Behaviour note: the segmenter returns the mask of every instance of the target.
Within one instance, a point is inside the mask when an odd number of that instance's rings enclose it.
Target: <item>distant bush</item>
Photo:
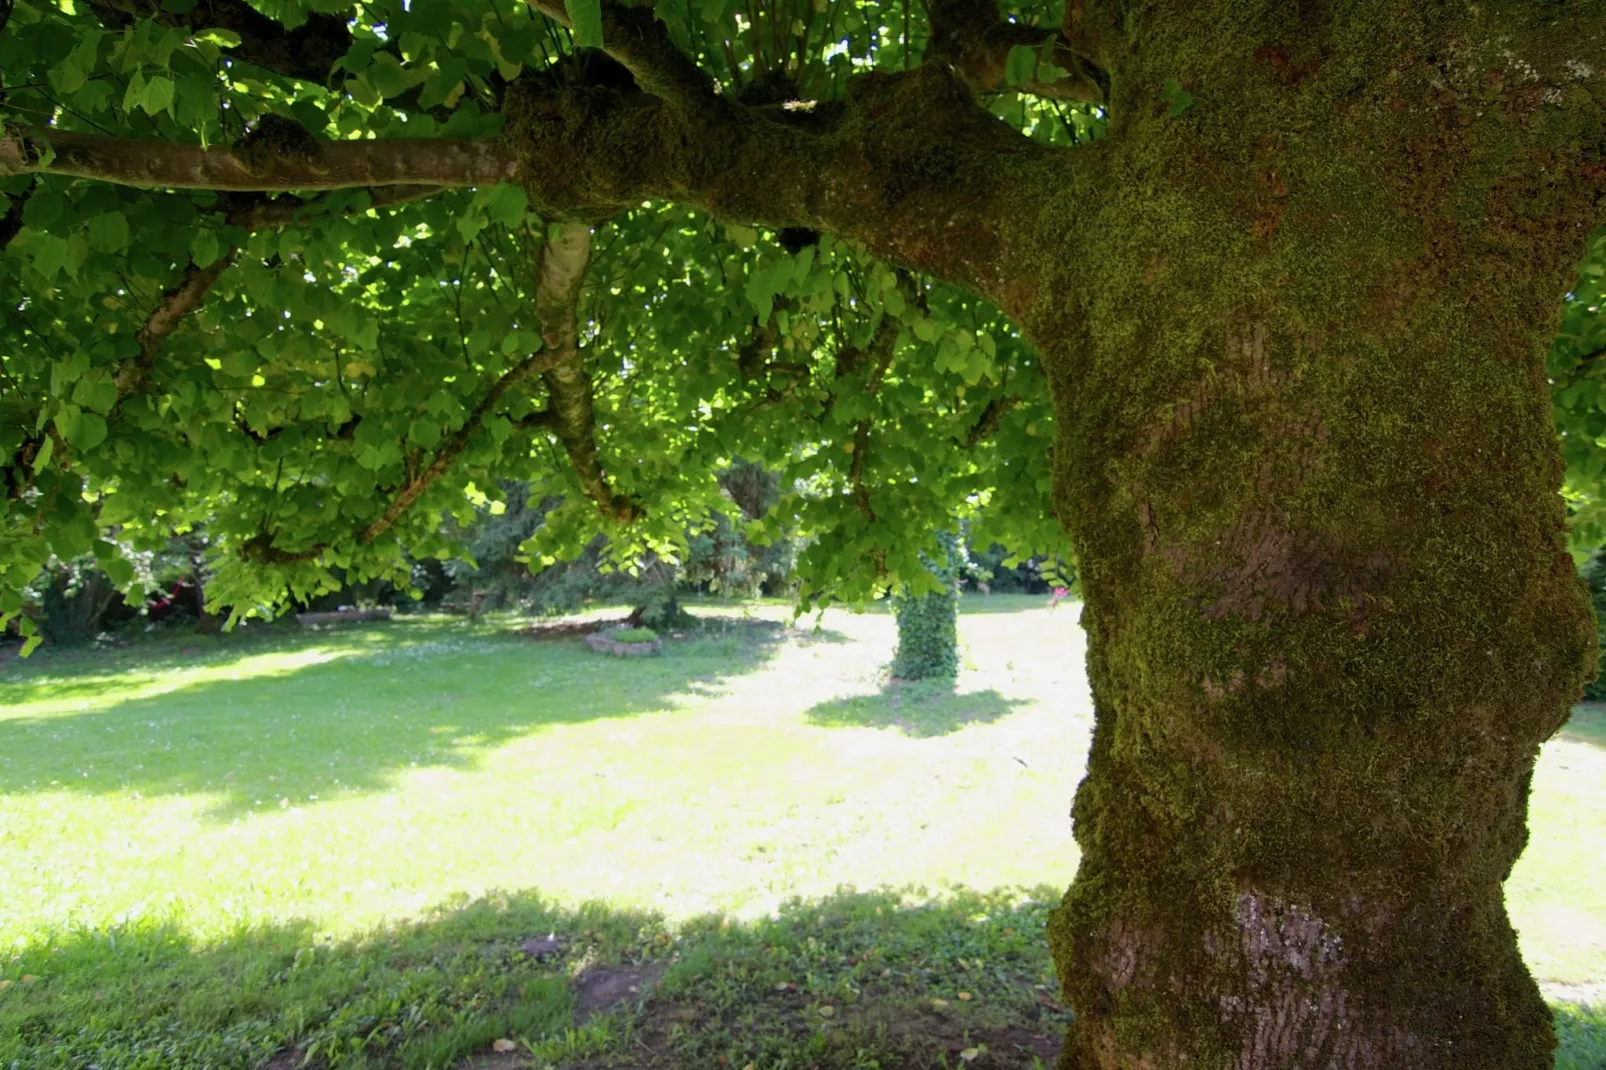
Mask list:
[[[608,633],[608,638],[620,643],[649,643],[655,641],[659,638],[657,633],[650,628],[642,627],[624,629]]]

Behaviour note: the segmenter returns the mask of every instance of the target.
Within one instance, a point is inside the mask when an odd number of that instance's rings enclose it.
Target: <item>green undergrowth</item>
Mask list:
[[[1606,1006],[1582,1006],[1570,1003],[1552,1005],[1559,1045],[1555,1070],[1606,1070]]]
[[[304,924],[250,927],[204,943],[153,923],[55,936],[20,948],[0,962],[0,1066],[15,1070],[254,1070],[303,1066],[317,1070],[441,1070],[487,1066],[576,1070],[752,1067],[768,1070],[859,1070],[1048,1068],[1071,1017],[1058,1001],[1042,927],[1056,889],[844,893],[781,905],[775,916],[747,922],[711,915],[675,922],[659,914],[590,904],[568,910],[531,893],[490,895],[429,911],[422,919],[331,941]],[[1606,1064],[1606,1012],[1559,1003],[1557,1070],[1597,1070]],[[481,1064],[472,1057],[495,1052],[501,1061]]]
[[[647,643],[655,641],[659,638],[658,633],[649,628],[639,627],[635,628],[623,629],[608,633],[608,638],[618,642],[630,644]]]
[[[530,894],[489,896],[432,912],[424,919],[330,942],[303,925],[258,926],[202,943],[157,924],[65,935],[32,944],[5,958],[0,993],[0,1067],[38,1069],[253,1070],[266,1064],[323,1068],[447,1068],[476,1053],[511,1046],[528,1066],[754,1066],[865,1070],[898,1066],[1026,1067],[1052,1050],[1068,1019],[1054,1001],[1042,926],[1053,888],[1026,893],[847,893],[785,904],[775,917],[746,923],[711,915],[673,924],[660,915],[589,905],[570,911]]]

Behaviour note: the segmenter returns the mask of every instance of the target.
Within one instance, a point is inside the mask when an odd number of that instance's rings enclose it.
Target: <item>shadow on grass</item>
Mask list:
[[[260,1070],[293,1066],[324,1070],[553,1066],[577,1070],[627,1065],[638,1070],[749,1065],[776,1067],[1024,1070],[1051,1066],[1070,1016],[1057,1002],[1043,926],[1057,891],[1043,887],[1029,892],[955,890],[937,901],[896,891],[850,892],[785,905],[777,917],[746,923],[710,915],[672,926],[658,915],[599,906],[561,907],[528,892],[452,902],[419,919],[334,942],[297,923],[244,928],[218,941],[200,942],[177,929],[150,925],[42,939],[0,962],[0,1066],[68,1070],[92,1066],[202,1070]],[[1597,1070],[1606,1045],[1603,1009],[1557,1004],[1558,1070]],[[512,1045],[505,1058],[463,1060]]]
[[[967,1063],[974,1070],[1050,1066],[1068,1018],[1055,999],[1042,925],[1056,892],[1045,887],[1031,892],[954,892],[933,903],[897,892],[845,893],[783,907],[778,917],[746,924],[708,915],[671,928],[660,916],[593,905],[569,910],[525,892],[450,904],[422,919],[331,943],[300,923],[246,928],[216,942],[201,943],[175,929],[151,925],[51,939],[23,948],[0,968],[0,1065],[45,1070],[103,1066],[257,1070],[265,1066],[447,1068],[503,1039],[517,1043],[521,1060],[496,1065],[602,1066],[627,1053],[631,1067],[778,1066],[952,1066],[962,1049],[981,1048]]]
[[[136,791],[146,795],[211,794],[219,797],[208,816],[223,820],[245,813],[256,803],[383,790],[398,771],[414,766],[470,767],[488,749],[541,728],[660,711],[673,696],[720,694],[727,680],[758,669],[779,649],[783,634],[770,626],[697,629],[666,647],[665,656],[625,662],[592,654],[580,641],[538,642],[490,629],[443,621],[418,621],[319,633],[291,633],[237,647],[227,641],[197,656],[156,650],[146,667],[120,660],[124,673],[107,673],[105,661],[78,658],[41,664],[32,676],[12,671],[0,680],[0,710],[42,700],[54,708],[35,714],[0,718],[0,794],[54,791],[97,793]],[[67,667],[92,677],[94,691],[79,689]],[[157,692],[117,701],[118,681],[125,689]],[[189,673],[173,682],[164,673]]]
[[[1590,744],[1606,750],[1606,704],[1598,703],[1589,703],[1574,707],[1568,721],[1558,734],[1558,738],[1567,739]]]
[[[849,727],[898,728],[907,736],[925,738],[949,734],[970,725],[992,723],[1006,716],[1025,701],[1008,698],[993,689],[961,693],[955,690],[952,681],[892,681],[878,694],[856,696],[820,703],[806,712],[809,723],[827,727]]]

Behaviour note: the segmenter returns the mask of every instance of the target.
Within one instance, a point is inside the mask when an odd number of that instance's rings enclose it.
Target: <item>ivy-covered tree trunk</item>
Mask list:
[[[906,680],[955,678],[959,665],[957,631],[959,548],[957,536],[945,532],[938,535],[941,558],[927,560],[927,566],[941,586],[939,590],[923,593],[903,592],[894,599],[894,611],[897,627],[897,645],[891,671],[894,678]]]
[[[1376,4],[1376,18],[1332,19],[1304,5],[1257,12],[1175,3],[1130,16],[1146,46],[1114,71],[1116,123],[1102,149],[1109,180],[1058,319],[1036,325],[1058,393],[1057,500],[1078,547],[1097,721],[1087,774],[1073,805],[1081,868],[1049,930],[1057,968],[1077,1018],[1061,1065],[1078,1070],[1188,1067],[1540,1070],[1551,1065],[1551,1019],[1520,957],[1501,888],[1524,844],[1528,789],[1538,746],[1562,724],[1594,657],[1585,595],[1567,555],[1543,358],[1589,210],[1574,148],[1603,121],[1586,94],[1553,99],[1524,72],[1564,64],[1569,41],[1502,12]]]

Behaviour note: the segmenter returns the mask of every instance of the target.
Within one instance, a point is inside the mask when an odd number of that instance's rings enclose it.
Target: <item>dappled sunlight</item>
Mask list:
[[[171,664],[146,670],[69,677],[46,672],[20,681],[0,677],[0,722],[33,718],[60,717],[101,710],[122,703],[168,695],[215,682],[257,680],[288,675],[308,667],[365,653],[374,643],[354,637],[342,637],[327,644],[297,650],[212,660],[182,669]],[[202,650],[196,647],[195,656],[205,656]]]
[[[34,719],[2,725],[0,842],[24,879],[28,909],[0,921],[0,939],[48,925],[92,926],[127,917],[162,918],[194,933],[222,932],[245,921],[305,918],[324,932],[348,932],[455,894],[536,885],[567,902],[598,898],[682,916],[709,910],[761,914],[789,896],[892,883],[989,887],[1068,880],[1076,862],[1066,813],[1086,746],[1062,661],[1011,654],[1003,614],[963,623],[968,663],[959,691],[1007,707],[1009,714],[935,739],[819,728],[807,715],[813,705],[871,687],[890,657],[894,633],[886,615],[829,613],[825,641],[807,630],[756,641],[743,629],[673,645],[669,656],[626,664],[595,657],[576,642],[535,642],[495,634],[425,628],[419,641],[386,640],[354,657],[318,661],[302,650],[299,670],[220,680],[120,702],[67,720]],[[1002,668],[999,690],[972,690],[995,660]],[[1059,614],[1047,623],[1074,634],[1074,617]]]
[[[840,886],[996,889],[1022,885],[1064,888],[1077,866],[1068,809],[1082,770],[1092,720],[1076,606],[994,597],[985,611],[961,616],[962,669],[953,689],[887,684],[895,634],[890,615],[827,612],[825,641],[805,630],[735,626],[672,642],[664,657],[621,661],[591,655],[577,640],[539,641],[461,624],[391,625],[363,638],[333,634],[276,656],[266,651],[177,670],[223,674],[152,694],[125,695],[74,716],[34,715],[0,721],[0,845],[14,897],[0,917],[0,947],[47,929],[101,928],[131,919],[159,920],[202,940],[251,924],[303,924],[321,938],[353,933],[388,919],[415,917],[453,896],[534,887],[561,904],[595,900],[681,919],[718,911],[752,919],[793,898],[827,896]],[[1575,983],[1606,975],[1605,900],[1597,874],[1606,750],[1573,731],[1593,725],[1588,713],[1543,749],[1533,803],[1533,838],[1508,894],[1529,960],[1542,980]]]

